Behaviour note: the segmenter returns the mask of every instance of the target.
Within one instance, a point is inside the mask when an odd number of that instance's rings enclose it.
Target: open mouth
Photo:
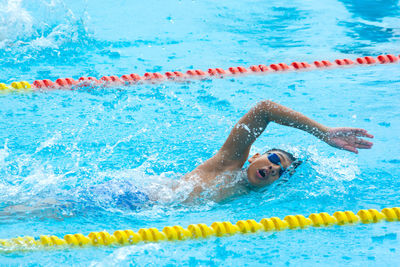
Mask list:
[[[258,177],[261,179],[265,179],[267,176],[267,171],[264,169],[259,169],[257,172]]]

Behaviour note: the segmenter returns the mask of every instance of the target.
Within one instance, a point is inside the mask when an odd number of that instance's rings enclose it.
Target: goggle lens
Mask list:
[[[268,156],[268,160],[272,163],[276,165],[281,165],[281,161],[278,155],[274,153],[270,153]]]

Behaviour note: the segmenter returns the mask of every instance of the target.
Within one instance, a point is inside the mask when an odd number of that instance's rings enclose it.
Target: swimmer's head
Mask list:
[[[301,164],[301,161],[297,160],[292,154],[286,151],[279,149],[273,149],[270,150],[263,154],[257,153],[250,158],[248,160],[250,164],[247,169],[247,175],[249,183],[254,186],[260,187],[272,184],[275,181],[291,166],[293,171],[294,169]]]

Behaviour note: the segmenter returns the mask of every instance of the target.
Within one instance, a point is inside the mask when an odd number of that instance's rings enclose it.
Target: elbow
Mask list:
[[[270,100],[264,100],[260,102],[257,105],[256,110],[257,108],[257,113],[263,115],[266,120],[269,121],[274,121],[274,113],[275,115],[278,109],[279,111],[279,104],[276,103]]]
[[[268,100],[262,100],[264,101],[260,101],[257,105],[259,107],[264,110],[269,110],[277,103],[272,102],[274,101]]]
[[[259,102],[260,104],[265,105],[270,105],[274,102],[273,101],[266,99],[268,100],[263,100]]]

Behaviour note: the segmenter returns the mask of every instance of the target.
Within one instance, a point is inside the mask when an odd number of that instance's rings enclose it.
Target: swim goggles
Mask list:
[[[279,157],[276,153],[268,153],[268,156],[267,157],[270,162],[276,165],[279,165],[281,169],[280,172],[280,176],[285,170],[285,168],[283,166]]]

